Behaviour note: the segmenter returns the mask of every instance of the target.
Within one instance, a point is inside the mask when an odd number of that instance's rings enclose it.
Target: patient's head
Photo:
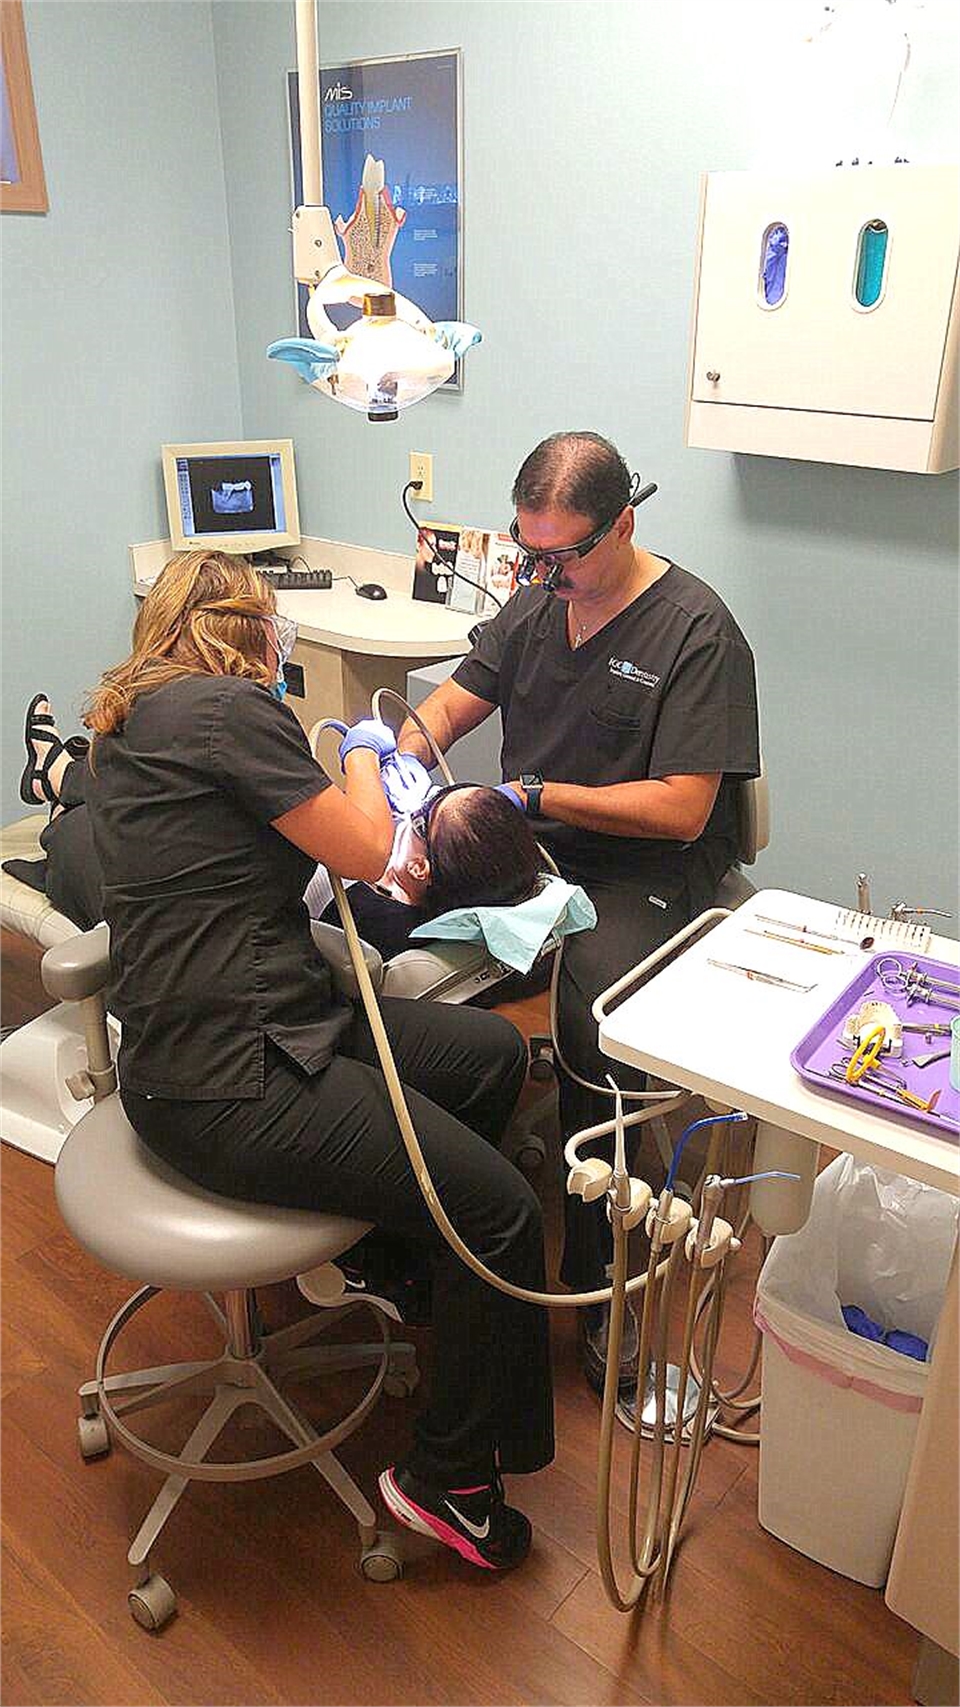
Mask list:
[[[380,884],[436,915],[456,908],[514,904],[529,898],[539,886],[542,861],[528,820],[509,799],[493,788],[480,785],[455,785],[438,793],[421,816],[422,837],[409,829],[398,831],[391,862]]]
[[[427,901],[432,912],[438,913],[461,907],[514,904],[530,897],[538,887],[542,861],[528,820],[507,797],[491,787],[458,785],[440,793],[431,804],[427,820],[427,851],[429,862],[429,887]]]

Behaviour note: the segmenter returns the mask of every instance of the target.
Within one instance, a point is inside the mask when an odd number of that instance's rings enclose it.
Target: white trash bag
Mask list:
[[[761,1272],[757,1295],[758,1311],[768,1315],[767,1304],[779,1315],[778,1305],[847,1335],[863,1350],[881,1354],[880,1361],[902,1360],[902,1354],[850,1335],[841,1313],[841,1305],[857,1305],[886,1330],[896,1329],[924,1338],[932,1349],[957,1231],[957,1199],[929,1185],[864,1164],[843,1153],[817,1177],[809,1220],[797,1233],[776,1239]]]

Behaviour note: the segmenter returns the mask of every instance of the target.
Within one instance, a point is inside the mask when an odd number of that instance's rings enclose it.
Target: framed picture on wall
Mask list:
[[[0,44],[2,48],[2,72],[0,82],[0,212],[47,213],[48,205],[21,0],[2,0],[0,7]]]
[[[458,49],[359,61],[323,68],[320,73],[323,201],[332,214],[346,267],[408,297],[432,320],[463,319],[462,265],[461,54]],[[293,208],[302,200],[298,75],[294,69],[287,74]],[[309,337],[306,286],[297,285],[297,336]],[[328,306],[329,317],[342,327],[358,316],[357,308]],[[462,363],[458,363],[443,390],[462,389]]]

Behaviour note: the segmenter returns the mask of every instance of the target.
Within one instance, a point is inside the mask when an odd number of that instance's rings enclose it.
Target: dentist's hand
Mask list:
[[[494,789],[504,795],[520,812],[525,812],[525,798],[519,783],[516,787],[507,783],[496,784]]]
[[[361,749],[371,750],[376,753],[381,763],[396,751],[396,739],[393,731],[382,721],[375,719],[366,719],[355,724],[347,732],[339,748],[339,757],[342,768],[348,753]]]

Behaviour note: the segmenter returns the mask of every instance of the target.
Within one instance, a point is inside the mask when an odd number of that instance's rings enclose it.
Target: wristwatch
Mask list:
[[[537,819],[540,815],[540,805],[544,779],[541,771],[520,772],[519,781],[525,792],[526,798],[526,815]]]

